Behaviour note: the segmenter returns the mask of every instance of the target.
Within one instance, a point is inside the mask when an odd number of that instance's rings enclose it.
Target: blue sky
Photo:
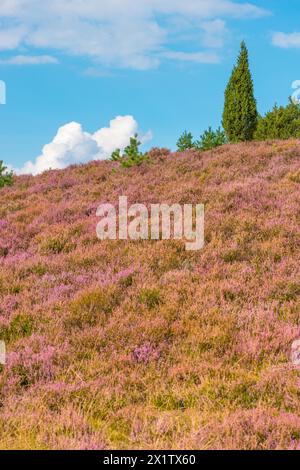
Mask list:
[[[300,35],[299,0],[229,1],[223,0],[86,0],[0,0],[0,77],[7,85],[7,104],[0,106],[1,135],[0,142],[0,158],[15,168],[28,172],[38,173],[49,166],[63,167],[74,162],[107,157],[114,145],[123,147],[131,134],[138,129],[147,149],[150,145],[175,148],[176,140],[183,130],[191,130],[197,138],[208,125],[219,126],[221,118],[224,90],[239,49],[240,40],[245,39],[248,45],[259,111],[264,112],[273,106],[274,102],[284,104],[293,91],[290,84],[300,78]]]

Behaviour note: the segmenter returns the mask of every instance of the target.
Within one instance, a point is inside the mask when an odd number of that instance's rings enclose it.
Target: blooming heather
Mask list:
[[[6,343],[7,361],[0,368],[0,449],[107,449],[111,448],[206,449],[297,449],[300,445],[300,370],[291,345],[300,338],[300,189],[300,142],[293,141],[228,145],[209,152],[190,151],[172,154],[158,148],[149,154],[149,160],[138,167],[123,169],[113,162],[94,162],[60,171],[50,171],[38,176],[18,176],[12,186],[0,190],[0,339]],[[96,209],[103,202],[116,203],[120,195],[127,195],[129,203],[206,204],[205,248],[198,252],[186,252],[183,241],[99,241],[96,235]]]

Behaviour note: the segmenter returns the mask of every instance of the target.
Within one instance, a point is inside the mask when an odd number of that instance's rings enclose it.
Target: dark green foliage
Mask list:
[[[210,127],[201,135],[201,136],[199,141],[195,143],[196,148],[200,149],[201,150],[209,150],[227,143],[227,139],[225,133],[220,127],[215,131]]]
[[[111,156],[111,160],[119,162],[123,167],[128,168],[134,166],[140,166],[147,158],[147,154],[139,153],[139,147],[142,143],[138,141],[138,137],[136,133],[136,135],[130,139],[130,144],[125,148],[123,156],[121,153],[120,148],[114,151]]]
[[[258,116],[252,78],[249,66],[248,51],[245,42],[242,42],[240,53],[236,66],[234,68],[225,92],[225,102],[223,116],[223,126],[227,137],[230,142],[236,142],[252,140],[256,129]]]
[[[194,148],[193,137],[193,135],[189,132],[185,131],[180,137],[177,142],[177,148],[179,152],[182,152],[189,149]]]
[[[300,105],[295,103],[290,99],[288,106],[281,106],[279,107],[275,104],[272,111],[268,112],[264,117],[260,116],[258,120],[258,124],[256,132],[254,136],[256,140],[281,139],[300,138]]]
[[[5,186],[11,186],[13,183],[13,172],[7,172],[7,167],[5,167],[2,160],[0,160],[0,189],[4,187]]]

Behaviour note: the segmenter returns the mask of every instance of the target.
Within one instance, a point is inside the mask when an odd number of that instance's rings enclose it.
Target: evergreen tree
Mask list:
[[[7,172],[7,167],[5,166],[4,165],[2,160],[0,160],[0,188],[2,188],[7,185],[10,186],[13,184],[13,172]]]
[[[259,116],[257,129],[254,138],[257,140],[279,139],[300,138],[300,108],[299,104],[293,102],[291,97],[288,106],[281,106],[279,107],[275,104],[272,111],[268,112],[264,117]]]
[[[119,162],[123,167],[128,168],[134,166],[140,166],[147,158],[147,154],[139,153],[139,147],[142,143],[138,140],[138,136],[136,133],[135,136],[130,139],[130,143],[125,149],[122,156],[120,149],[116,149],[111,156],[111,160]]]
[[[248,51],[244,40],[241,44],[241,48],[237,63],[234,68],[225,92],[225,102],[223,116],[223,126],[229,141],[234,142],[247,141],[252,140],[256,129],[258,116],[256,102],[254,95],[254,90],[253,83],[249,66]]]
[[[215,131],[210,127],[200,136],[200,140],[195,143],[195,147],[200,150],[210,150],[219,146],[226,144],[227,142],[226,136],[224,132],[220,127]]]
[[[194,148],[193,137],[192,133],[185,131],[184,132],[180,137],[177,142],[177,150],[180,152],[182,152],[186,150]]]

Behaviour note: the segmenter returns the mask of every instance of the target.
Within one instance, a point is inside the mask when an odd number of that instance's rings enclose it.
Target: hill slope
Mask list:
[[[18,177],[14,186],[0,191],[0,338],[6,341],[8,353],[7,364],[0,371],[0,448],[96,449],[101,448],[261,448],[294,448],[300,445],[299,371],[292,366],[290,359],[291,343],[300,336],[300,237],[300,142],[288,142],[227,146],[201,154],[193,151],[170,155],[162,151],[153,152],[150,163],[126,170],[110,162],[99,162],[62,171],[52,171],[37,177]],[[103,202],[118,202],[118,195],[127,195],[130,203],[206,203],[205,249],[198,252],[186,252],[182,241],[99,241],[96,237],[96,207]]]

